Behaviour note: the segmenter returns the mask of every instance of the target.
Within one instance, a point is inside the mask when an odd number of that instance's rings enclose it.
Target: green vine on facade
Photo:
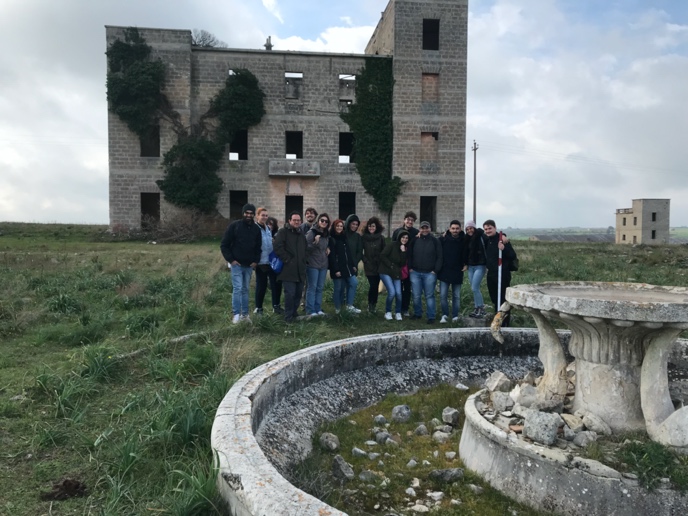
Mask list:
[[[404,183],[400,178],[393,176],[393,114],[393,79],[392,60],[369,57],[363,69],[356,79],[356,102],[350,106],[349,113],[341,113],[342,120],[348,124],[355,138],[353,151],[357,170],[361,178],[361,182],[366,192],[372,197],[383,212],[390,214],[402,190]]]
[[[107,96],[110,110],[126,123],[130,130],[142,138],[162,119],[169,121],[179,141],[165,154],[162,163],[166,178],[156,181],[167,201],[179,207],[210,213],[216,209],[217,201],[222,188],[222,181],[217,174],[221,164],[226,145],[232,141],[237,133],[260,123],[265,112],[263,100],[265,96],[255,76],[247,70],[237,70],[227,78],[224,86],[211,100],[209,110],[199,118],[197,123],[188,128],[181,123],[179,113],[175,111],[162,91],[165,83],[165,65],[159,60],[150,60],[151,48],[135,28],[126,28],[124,32],[124,41],[117,39],[107,50],[109,71],[107,78]],[[209,129],[204,122],[210,118],[218,120],[214,128]]]

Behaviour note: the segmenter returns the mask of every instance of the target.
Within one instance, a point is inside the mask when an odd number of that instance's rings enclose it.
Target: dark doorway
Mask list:
[[[424,221],[428,221],[430,223],[432,232],[438,232],[441,230],[437,227],[436,218],[436,214],[437,196],[428,196],[426,197],[420,197],[420,222]]]
[[[289,214],[295,211],[299,213],[303,219],[303,196],[285,196],[285,214],[284,218],[285,224],[289,217]]]
[[[356,213],[356,192],[339,192],[339,210],[338,217],[344,221],[350,215]]]
[[[160,193],[141,193],[140,195],[141,221],[141,225],[142,229],[150,229],[160,223]]]
[[[248,191],[240,191],[230,190],[229,207],[229,217],[230,221],[237,220],[241,219],[243,215],[243,206],[248,203]]]

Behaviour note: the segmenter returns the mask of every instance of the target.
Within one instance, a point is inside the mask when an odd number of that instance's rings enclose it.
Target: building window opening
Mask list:
[[[350,215],[356,213],[356,192],[339,192],[339,205],[338,218],[345,220]]]
[[[286,159],[303,159],[303,131],[286,131],[285,134]]]
[[[657,220],[657,212],[652,212],[651,218],[652,222],[656,222]]]
[[[622,241],[625,241],[626,240],[626,236],[624,233],[622,236]]]
[[[339,99],[340,103],[344,102],[349,104],[353,102],[355,98],[356,84],[356,76],[352,74],[339,74]]]
[[[248,130],[239,130],[235,135],[229,147],[229,161],[248,160]]]
[[[285,72],[285,98],[290,99],[297,99],[301,98],[301,91],[303,83],[303,72]]]
[[[652,230],[651,233],[651,239],[656,239],[656,230]]]
[[[160,126],[156,124],[151,126],[150,126],[144,135],[140,137],[140,157],[160,157]]]
[[[295,211],[299,213],[303,217],[303,196],[291,196],[287,195],[289,196],[285,196],[285,211],[284,220],[286,221],[291,213]]]
[[[637,217],[634,217],[633,220],[633,225],[636,226],[637,224]]]
[[[633,244],[636,244],[637,242],[637,236],[634,235],[633,238]]]
[[[160,223],[160,193],[141,193],[140,195],[141,225],[142,229],[147,230],[152,229]]]
[[[420,196],[420,221],[428,221],[431,226],[431,230],[436,233],[438,230],[436,222],[437,198],[436,196]]]
[[[439,50],[439,41],[440,19],[423,19],[423,27],[422,46],[423,50]]]
[[[626,226],[626,217],[623,217],[622,220],[622,225],[625,226]]]
[[[230,190],[229,195],[229,217],[230,221],[242,219],[243,215],[243,206],[248,203],[248,191],[240,190]]]
[[[339,132],[339,163],[355,163],[353,152],[354,152],[354,137],[353,133],[349,132]]]

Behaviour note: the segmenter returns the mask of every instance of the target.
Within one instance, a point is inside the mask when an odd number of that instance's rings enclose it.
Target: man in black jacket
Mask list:
[[[487,271],[487,286],[491,300],[495,307],[495,312],[499,311],[498,301],[497,297],[499,276],[499,251],[502,250],[501,284],[500,303],[504,303],[506,290],[510,285],[511,279],[511,264],[516,258],[516,253],[506,237],[506,235],[498,233],[496,229],[496,224],[494,220],[489,219],[484,222],[483,226],[484,232],[483,241],[485,245],[485,252]],[[508,312],[503,319],[502,327],[509,327],[510,315]]]
[[[249,286],[252,273],[260,259],[261,255],[262,239],[260,229],[254,222],[255,208],[254,204],[246,204],[242,209],[243,219],[232,222],[227,228],[221,243],[221,251],[225,259],[231,265],[232,287],[233,285],[232,300],[233,321],[234,325],[242,320],[250,321],[249,314]]]
[[[464,263],[465,256],[464,243],[464,234],[462,230],[460,221],[453,219],[450,223],[449,230],[439,239],[442,247],[442,268],[438,274],[438,278],[440,282],[440,302],[442,314],[440,323],[445,323],[449,322],[448,292],[450,287],[452,290],[452,322],[457,322],[460,309],[460,296],[463,279],[463,272],[466,267]]]
[[[437,274],[442,268],[442,250],[439,240],[430,234],[430,223],[424,220],[420,225],[420,233],[410,244],[409,261],[408,265],[412,288],[414,308],[413,319],[420,319],[422,315],[422,306],[421,295],[425,293],[426,306],[428,323],[431,324],[435,322],[436,309],[435,290]]]
[[[277,232],[274,239],[274,251],[284,264],[283,268],[277,279],[283,283],[285,304],[284,313],[285,321],[291,323],[296,319],[304,283],[306,279],[306,257],[307,241],[300,228],[301,222],[301,214],[295,211],[290,214],[286,225]]]

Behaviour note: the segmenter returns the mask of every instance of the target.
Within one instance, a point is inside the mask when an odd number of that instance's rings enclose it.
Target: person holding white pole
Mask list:
[[[485,251],[487,271],[487,285],[490,298],[495,307],[495,312],[499,311],[501,303],[505,302],[505,293],[511,282],[511,271],[515,270],[514,266],[517,256],[514,250],[505,234],[497,231],[495,220],[489,219],[483,223]],[[510,314],[507,312],[504,317],[502,327],[508,327],[510,320]]]

